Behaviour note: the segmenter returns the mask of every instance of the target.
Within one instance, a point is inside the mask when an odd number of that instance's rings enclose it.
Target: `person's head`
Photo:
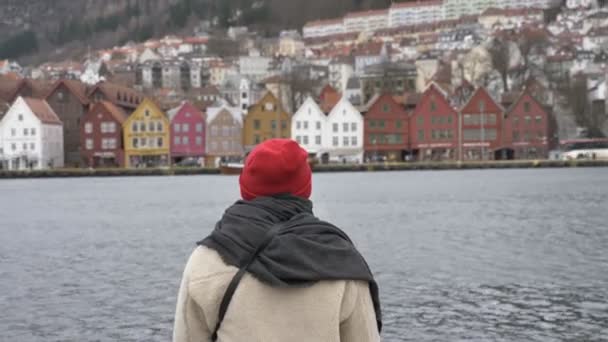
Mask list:
[[[244,200],[252,200],[258,197],[270,196],[282,194],[289,194],[307,199],[310,197],[312,188],[311,171],[308,161],[308,154],[295,141],[287,139],[272,139],[264,142],[255,147],[247,157],[239,180],[240,184],[241,195]]]

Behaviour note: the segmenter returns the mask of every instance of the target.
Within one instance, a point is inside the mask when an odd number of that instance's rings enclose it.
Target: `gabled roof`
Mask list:
[[[126,120],[128,116],[123,109],[108,101],[99,101],[93,108],[97,106],[102,106],[107,112],[111,114],[114,119],[122,125]]]
[[[87,97],[91,97],[99,89],[105,96],[107,100],[117,105],[129,108],[136,108],[139,103],[144,99],[144,95],[138,91],[134,89],[117,84],[103,81],[98,83],[88,92]]]
[[[526,89],[523,89],[508,108],[506,111],[507,114],[510,114],[516,107],[519,103],[526,95],[535,103],[541,108],[545,111],[545,106],[539,101]]]
[[[41,122],[47,124],[62,125],[62,122],[53,110],[48,104],[45,100],[30,98],[22,98],[26,104],[30,109],[38,118]]]
[[[77,97],[80,102],[84,105],[89,104],[89,100],[87,96],[87,89],[86,85],[82,82],[74,80],[58,80],[55,84],[45,97],[45,99],[49,97],[63,84],[73,95]]]
[[[479,110],[478,108],[472,109],[467,108],[471,103],[473,100],[479,93],[482,96],[489,98],[499,111],[504,112],[504,109],[500,103],[499,103],[495,100],[493,98],[485,88],[481,87],[479,87],[473,92],[471,96],[462,107],[460,111],[473,112],[478,112]],[[488,112],[492,111],[488,109],[491,104],[487,104],[486,103],[485,108]]]

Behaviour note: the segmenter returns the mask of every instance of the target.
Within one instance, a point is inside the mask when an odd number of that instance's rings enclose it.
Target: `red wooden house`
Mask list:
[[[454,160],[458,158],[458,136],[459,132],[458,127],[458,115],[455,109],[450,105],[448,93],[433,82],[432,82],[422,95],[410,119],[410,135],[414,160]]]
[[[503,126],[503,116],[504,110],[489,94],[484,88],[478,88],[464,106],[461,110],[462,120],[462,160],[482,160],[505,159],[509,157],[502,154],[509,148],[509,141],[504,141]]]
[[[171,122],[171,148],[170,146],[171,157],[175,163],[179,163],[185,160],[197,160],[205,156],[205,115],[189,102],[184,102],[179,106],[168,112],[169,118]]]
[[[123,132],[122,128],[124,122],[127,118],[127,114],[119,107],[108,101],[99,101],[93,105],[91,109],[80,119],[80,141],[82,161],[85,166],[94,168],[101,167],[124,167],[124,160]]]
[[[371,161],[387,160],[392,161],[403,161],[406,157],[409,151],[408,114],[404,106],[395,100],[391,94],[383,94],[376,97],[375,101],[370,106],[364,117],[364,143],[365,159]]]
[[[524,90],[509,109],[508,109],[505,122],[505,136],[504,140],[509,142],[512,147],[514,159],[525,159],[548,158],[550,150],[555,149],[558,144],[556,134],[557,125],[552,113],[541,104],[528,90]]]

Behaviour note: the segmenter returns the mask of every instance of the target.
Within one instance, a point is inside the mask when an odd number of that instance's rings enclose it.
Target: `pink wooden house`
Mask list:
[[[187,165],[193,165],[197,163],[201,163],[205,153],[205,115],[198,109],[189,102],[183,102],[181,105],[169,111],[168,114],[171,124],[171,143],[170,152],[173,163]]]

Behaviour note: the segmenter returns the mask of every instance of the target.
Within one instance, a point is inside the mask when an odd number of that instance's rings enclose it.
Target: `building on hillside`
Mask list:
[[[389,10],[389,27],[396,27],[409,25],[426,24],[442,20],[444,15],[442,6],[444,2],[441,0],[428,0],[424,1],[408,2],[397,3],[393,3]]]
[[[382,9],[380,10],[372,10],[348,13],[344,18],[344,24],[345,32],[371,32],[382,29],[388,28],[389,24],[388,9]]]
[[[494,0],[477,0],[473,1],[469,0],[443,0],[443,15],[445,19],[457,19],[463,16],[479,15],[487,9],[492,7],[499,8],[542,8],[544,9],[559,6],[562,0],[510,0],[506,1]]]
[[[85,166],[92,168],[105,167],[124,167],[125,158],[124,154],[123,135],[123,125],[127,118],[126,112],[120,107],[108,101],[102,100],[92,105],[92,108],[84,115],[80,121],[80,138],[82,162]]]
[[[249,108],[247,115],[244,120],[243,129],[243,144],[246,150],[248,151],[258,144],[266,140],[273,138],[287,138],[291,137],[291,116],[282,107],[279,101],[271,92],[267,92],[259,101]]]
[[[123,127],[123,137],[125,152],[125,167],[131,168],[140,167],[165,167],[170,165],[170,123],[164,112],[150,99],[145,98],[137,108],[128,118],[124,123]]]
[[[360,106],[364,104],[363,99],[364,97],[360,79],[356,77],[352,77],[348,80],[346,89],[344,95],[349,102],[355,106]]]
[[[357,163],[362,163],[364,155],[363,141],[364,135],[364,122],[362,114],[344,97],[334,106],[331,112],[327,116],[327,123],[324,136],[321,138],[326,147],[320,159],[324,162]]]
[[[302,57],[304,53],[305,45],[303,40],[301,36],[298,31],[294,30],[292,31],[284,31],[280,33],[279,38],[279,42],[278,55],[286,57]]]
[[[0,75],[12,73],[21,76],[23,75],[23,68],[15,61],[11,61],[7,59],[8,60],[0,60]]]
[[[0,169],[17,170],[57,168],[63,167],[63,130],[61,121],[46,101],[38,99],[18,97],[10,108],[0,121]]]
[[[533,97],[528,91],[524,90],[513,104],[507,111],[506,116],[504,133],[505,139],[511,142],[512,149],[508,151],[511,155],[507,155],[508,159],[545,159],[549,157],[549,152],[558,147],[557,126],[555,119],[550,111]]]
[[[206,164],[209,166],[218,166],[223,162],[236,162],[241,161],[244,155],[243,142],[243,117],[241,109],[237,107],[231,107],[226,103],[222,103],[217,106],[208,107],[206,115]]]
[[[200,88],[208,82],[209,74],[207,70],[200,62],[174,59],[168,60],[151,60],[137,65],[135,69],[135,84],[147,89],[156,89],[161,88],[178,89],[186,91],[192,88]]]
[[[518,28],[525,24],[535,24],[542,23],[544,19],[544,11],[540,8],[497,8],[493,7],[485,10],[479,17],[479,22],[484,29],[489,30],[495,27],[512,28]]]
[[[366,103],[376,94],[388,92],[395,94],[401,94],[405,92],[411,92],[416,90],[417,69],[415,65],[402,62],[397,62],[393,63],[385,63],[367,66],[364,72],[360,77],[362,83],[363,97],[363,102]]]
[[[201,164],[205,153],[206,123],[204,114],[189,102],[183,102],[181,105],[167,112],[171,126],[170,130],[171,134],[170,152],[173,163],[178,163],[195,161]]]
[[[484,88],[478,88],[460,111],[462,118],[462,146],[463,160],[485,160],[502,159],[504,156],[502,150],[509,147],[510,139],[506,140],[502,131],[504,110],[489,94]]]
[[[457,111],[451,106],[448,93],[435,83],[431,83],[423,93],[415,108],[410,119],[410,134],[413,160],[424,161],[455,160],[459,158],[459,119]]]
[[[354,62],[353,58],[349,56],[350,57],[341,57],[335,58],[330,62],[328,67],[329,73],[329,81],[332,86],[339,91],[342,92],[346,91],[348,81],[354,74]]]
[[[411,147],[409,135],[409,115],[404,106],[396,101],[391,93],[377,94],[372,100],[371,104],[364,116],[365,127],[364,128],[364,139],[365,161],[402,161],[407,160],[410,153]]]
[[[80,81],[68,80],[61,80],[56,82],[54,86],[45,98],[48,103],[63,123],[63,141],[64,145],[63,150],[65,158],[65,164],[71,167],[80,166],[82,161],[81,154],[82,148],[80,144],[80,122],[83,116],[89,111],[90,101],[87,96],[88,92],[87,86]]]
[[[345,32],[344,21],[342,17],[337,19],[319,20],[306,23],[303,28],[303,38],[310,38],[330,36],[340,34],[344,34]]]
[[[252,80],[258,81],[268,76],[272,59],[267,57],[260,56],[259,52],[253,52],[248,56],[243,56],[239,57],[238,63],[239,69],[239,74]]]
[[[292,117],[292,125],[291,129],[292,139],[296,141],[308,152],[311,157],[319,158],[327,146],[327,142],[323,142],[323,135],[327,128],[327,116],[316,103],[312,97],[308,97]]]
[[[365,71],[368,66],[386,63],[388,62],[390,58],[388,49],[387,45],[381,42],[374,42],[359,46],[353,53],[355,65],[355,71],[356,75],[362,75]]]

